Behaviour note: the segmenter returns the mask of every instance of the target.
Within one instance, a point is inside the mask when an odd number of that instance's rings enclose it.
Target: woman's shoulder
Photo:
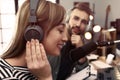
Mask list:
[[[13,67],[5,61],[5,59],[0,58],[0,67],[4,68],[13,69]]]
[[[5,59],[0,58],[0,72],[1,70],[0,74],[1,72],[0,79],[13,80],[19,80],[20,79],[25,80],[23,79],[28,80],[28,79],[31,80],[33,79],[36,80],[35,76],[31,74],[29,70],[25,67],[19,66],[12,66],[4,60]],[[20,77],[20,75],[21,75],[21,76]]]

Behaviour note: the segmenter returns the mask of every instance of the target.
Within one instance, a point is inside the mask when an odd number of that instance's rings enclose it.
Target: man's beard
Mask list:
[[[71,28],[69,24],[69,27],[68,32],[71,37],[72,35],[73,34],[80,35],[83,42],[84,44],[84,38],[85,40],[84,35],[85,31],[81,31],[79,26],[74,26]],[[74,28],[74,33],[73,31]]]
[[[72,34],[80,35],[84,35],[84,30],[80,30],[80,27],[78,26],[72,26],[71,31]]]

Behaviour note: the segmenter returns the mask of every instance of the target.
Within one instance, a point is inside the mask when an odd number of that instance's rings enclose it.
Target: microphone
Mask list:
[[[113,45],[119,43],[120,43],[120,40],[116,40],[114,41],[106,41],[96,42],[97,46],[101,47],[104,46],[108,46]]]
[[[98,45],[93,41],[92,41],[86,44],[81,47],[76,48],[71,50],[70,52],[70,56],[69,54],[71,60],[75,62],[76,61],[77,61],[81,58],[87,56],[85,55],[91,54],[89,53],[95,50],[96,50]]]
[[[108,41],[96,42],[92,41],[86,44],[81,47],[76,48],[71,50],[70,52],[70,56],[69,54],[71,60],[75,62],[76,60],[77,62],[80,58],[84,57],[89,54],[93,51],[97,49],[97,47],[107,46],[116,44],[120,42],[120,40],[115,40],[117,41]]]

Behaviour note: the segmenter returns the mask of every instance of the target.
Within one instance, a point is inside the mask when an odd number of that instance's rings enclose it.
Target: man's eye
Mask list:
[[[74,19],[76,20],[80,20],[78,19],[80,18],[75,16]]]
[[[82,20],[82,23],[86,25],[88,24],[88,21],[84,20]]]

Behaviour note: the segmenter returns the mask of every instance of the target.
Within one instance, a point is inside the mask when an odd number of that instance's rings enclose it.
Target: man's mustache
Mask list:
[[[80,27],[78,26],[72,26],[72,29],[77,28],[79,30]]]
[[[72,30],[73,28],[75,31],[75,33],[79,35],[81,31],[80,32],[80,27],[78,26],[74,26],[70,29]]]

